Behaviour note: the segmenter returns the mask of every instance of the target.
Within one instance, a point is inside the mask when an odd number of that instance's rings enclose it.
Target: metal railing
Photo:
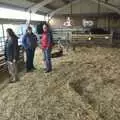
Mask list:
[[[5,43],[5,39],[7,38],[0,37],[0,71],[7,71],[7,67],[4,54]],[[24,52],[23,48],[20,44],[19,42],[19,62],[24,62]],[[19,41],[20,43],[20,40]]]
[[[4,50],[5,43],[5,39],[2,37],[0,37],[0,52]]]

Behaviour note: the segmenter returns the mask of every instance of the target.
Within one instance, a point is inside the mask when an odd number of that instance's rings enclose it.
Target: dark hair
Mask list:
[[[51,27],[49,23],[45,23],[44,22],[43,27],[45,24],[49,32],[51,31]]]
[[[49,27],[47,23],[46,23],[44,23],[43,26],[45,25],[48,29]]]
[[[18,38],[11,28],[9,28],[6,30],[11,37],[14,38],[18,39]]]
[[[50,31],[51,27],[49,23],[45,23],[42,25],[46,25],[46,26]]]
[[[27,30],[32,30],[32,27],[30,26],[28,26]]]

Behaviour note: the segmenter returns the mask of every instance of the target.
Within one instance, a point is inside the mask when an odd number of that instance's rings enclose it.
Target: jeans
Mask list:
[[[32,70],[30,69],[34,68],[33,61],[34,61],[35,49],[36,48],[30,48],[26,50],[26,66],[27,70]]]
[[[45,64],[46,68],[47,71],[51,71],[52,69],[51,56],[51,49],[49,48],[45,48],[47,49],[43,49],[44,59]]]

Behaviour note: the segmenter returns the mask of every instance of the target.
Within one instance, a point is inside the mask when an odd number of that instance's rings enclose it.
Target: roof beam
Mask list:
[[[116,7],[111,4],[107,3],[103,1],[101,1],[100,4],[107,8],[112,10],[117,13],[120,14],[120,9]],[[96,3],[98,3],[98,0],[90,0]]]
[[[69,3],[55,10],[48,15],[51,17],[52,17],[59,12],[64,9],[71,6],[71,2],[69,2]],[[73,4],[81,1],[79,0],[76,0],[72,1],[72,5]]]
[[[66,0],[61,0],[66,4],[67,4],[71,1]]]
[[[43,7],[48,4],[52,2],[54,0],[43,0],[43,1],[36,4],[29,8],[28,9],[27,11],[31,11],[31,12],[35,13],[42,7]]]
[[[40,11],[47,12],[51,12],[52,10],[46,7],[41,7],[43,8],[38,10]]]

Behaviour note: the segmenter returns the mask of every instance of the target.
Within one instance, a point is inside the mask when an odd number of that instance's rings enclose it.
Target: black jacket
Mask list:
[[[5,53],[4,51],[5,57],[6,62],[7,61],[11,61],[12,62],[14,58],[17,62],[19,53],[18,44],[18,38],[16,37],[14,38],[13,38],[10,40],[6,40],[5,45]]]

